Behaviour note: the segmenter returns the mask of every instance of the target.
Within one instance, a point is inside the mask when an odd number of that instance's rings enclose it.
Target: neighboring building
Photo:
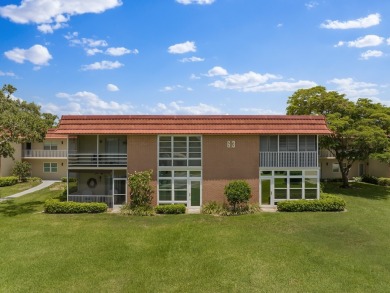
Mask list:
[[[252,191],[251,202],[263,205],[275,205],[279,200],[294,199],[314,199],[319,197],[320,185],[320,170],[318,148],[318,135],[326,135],[330,133],[322,116],[239,116],[235,115],[203,116],[123,116],[119,115],[103,116],[70,116],[63,116],[55,133],[68,136],[68,177],[77,178],[77,186],[69,188],[68,200],[77,201],[104,201],[111,206],[123,204],[128,201],[127,174],[136,171],[153,170],[154,204],[163,204],[184,203],[190,209],[199,209],[202,204],[211,201],[225,202],[224,188],[230,181],[238,179],[246,180],[250,184]]]

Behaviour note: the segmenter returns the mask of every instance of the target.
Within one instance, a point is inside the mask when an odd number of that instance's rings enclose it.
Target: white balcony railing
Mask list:
[[[314,151],[307,151],[303,152],[260,152],[260,167],[318,167],[318,152]]]
[[[68,154],[68,166],[71,167],[127,167],[127,154],[105,154],[83,153],[77,153],[73,154]]]
[[[23,157],[26,158],[66,158],[67,156],[67,151],[65,150],[23,150]]]

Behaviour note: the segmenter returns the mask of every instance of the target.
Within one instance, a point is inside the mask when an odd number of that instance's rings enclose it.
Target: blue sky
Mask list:
[[[15,97],[41,105],[43,111],[59,115],[66,114],[285,114],[286,100],[295,90],[319,85],[344,93],[353,100],[363,96],[390,106],[390,82],[389,67],[390,45],[390,1],[334,0],[303,1],[299,0],[138,0],[18,0],[13,1],[3,0],[0,4],[0,59],[0,84],[10,83],[18,88]]]

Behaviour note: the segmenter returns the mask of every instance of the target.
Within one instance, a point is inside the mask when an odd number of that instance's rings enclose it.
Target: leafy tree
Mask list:
[[[132,174],[129,174],[128,179],[128,185],[130,189],[130,197],[131,201],[130,205],[132,208],[141,207],[149,207],[151,204],[153,196],[153,189],[150,183],[152,179],[152,175],[153,171],[148,169],[147,171],[137,172],[137,171]]]
[[[225,186],[224,193],[229,203],[233,210],[234,211],[236,211],[238,207],[242,204],[247,204],[251,196],[251,189],[249,185],[246,181],[242,180],[237,180],[229,182],[229,184]]]
[[[12,143],[21,143],[39,141],[37,142],[43,141],[48,129],[52,127],[57,116],[47,113],[40,113],[40,106],[13,98],[12,95],[17,89],[11,85],[4,85],[0,91],[0,157],[9,157],[13,158],[14,150]]]
[[[18,180],[22,182],[26,181],[26,178],[30,175],[31,169],[31,164],[27,162],[23,162],[19,161],[17,162],[16,162],[12,172],[13,175],[18,177],[20,179]]]
[[[320,139],[320,146],[334,155],[339,164],[343,182],[343,187],[348,187],[348,174],[351,167],[355,161],[368,159],[373,154],[383,152],[389,145],[390,113],[387,107],[378,103],[374,103],[368,99],[359,99],[355,102],[348,100],[345,95],[334,91],[327,91],[325,87],[318,86],[308,89],[300,89],[288,98],[287,115],[303,115],[320,114],[326,117],[327,124],[332,133],[330,136],[322,136]]]

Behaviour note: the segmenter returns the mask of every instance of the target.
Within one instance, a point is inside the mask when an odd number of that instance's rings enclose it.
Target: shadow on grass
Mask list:
[[[323,190],[324,193],[336,194],[358,197],[375,200],[383,200],[390,199],[390,188],[388,187],[381,186],[365,183],[358,183],[352,182],[354,183],[350,183],[350,188],[344,188],[340,187],[340,183],[325,183]]]
[[[13,200],[6,200],[8,201],[0,202],[0,215],[8,216],[10,217],[25,214],[30,214],[36,212],[38,207],[43,205],[45,203],[41,201],[35,201],[20,203],[18,203]]]

